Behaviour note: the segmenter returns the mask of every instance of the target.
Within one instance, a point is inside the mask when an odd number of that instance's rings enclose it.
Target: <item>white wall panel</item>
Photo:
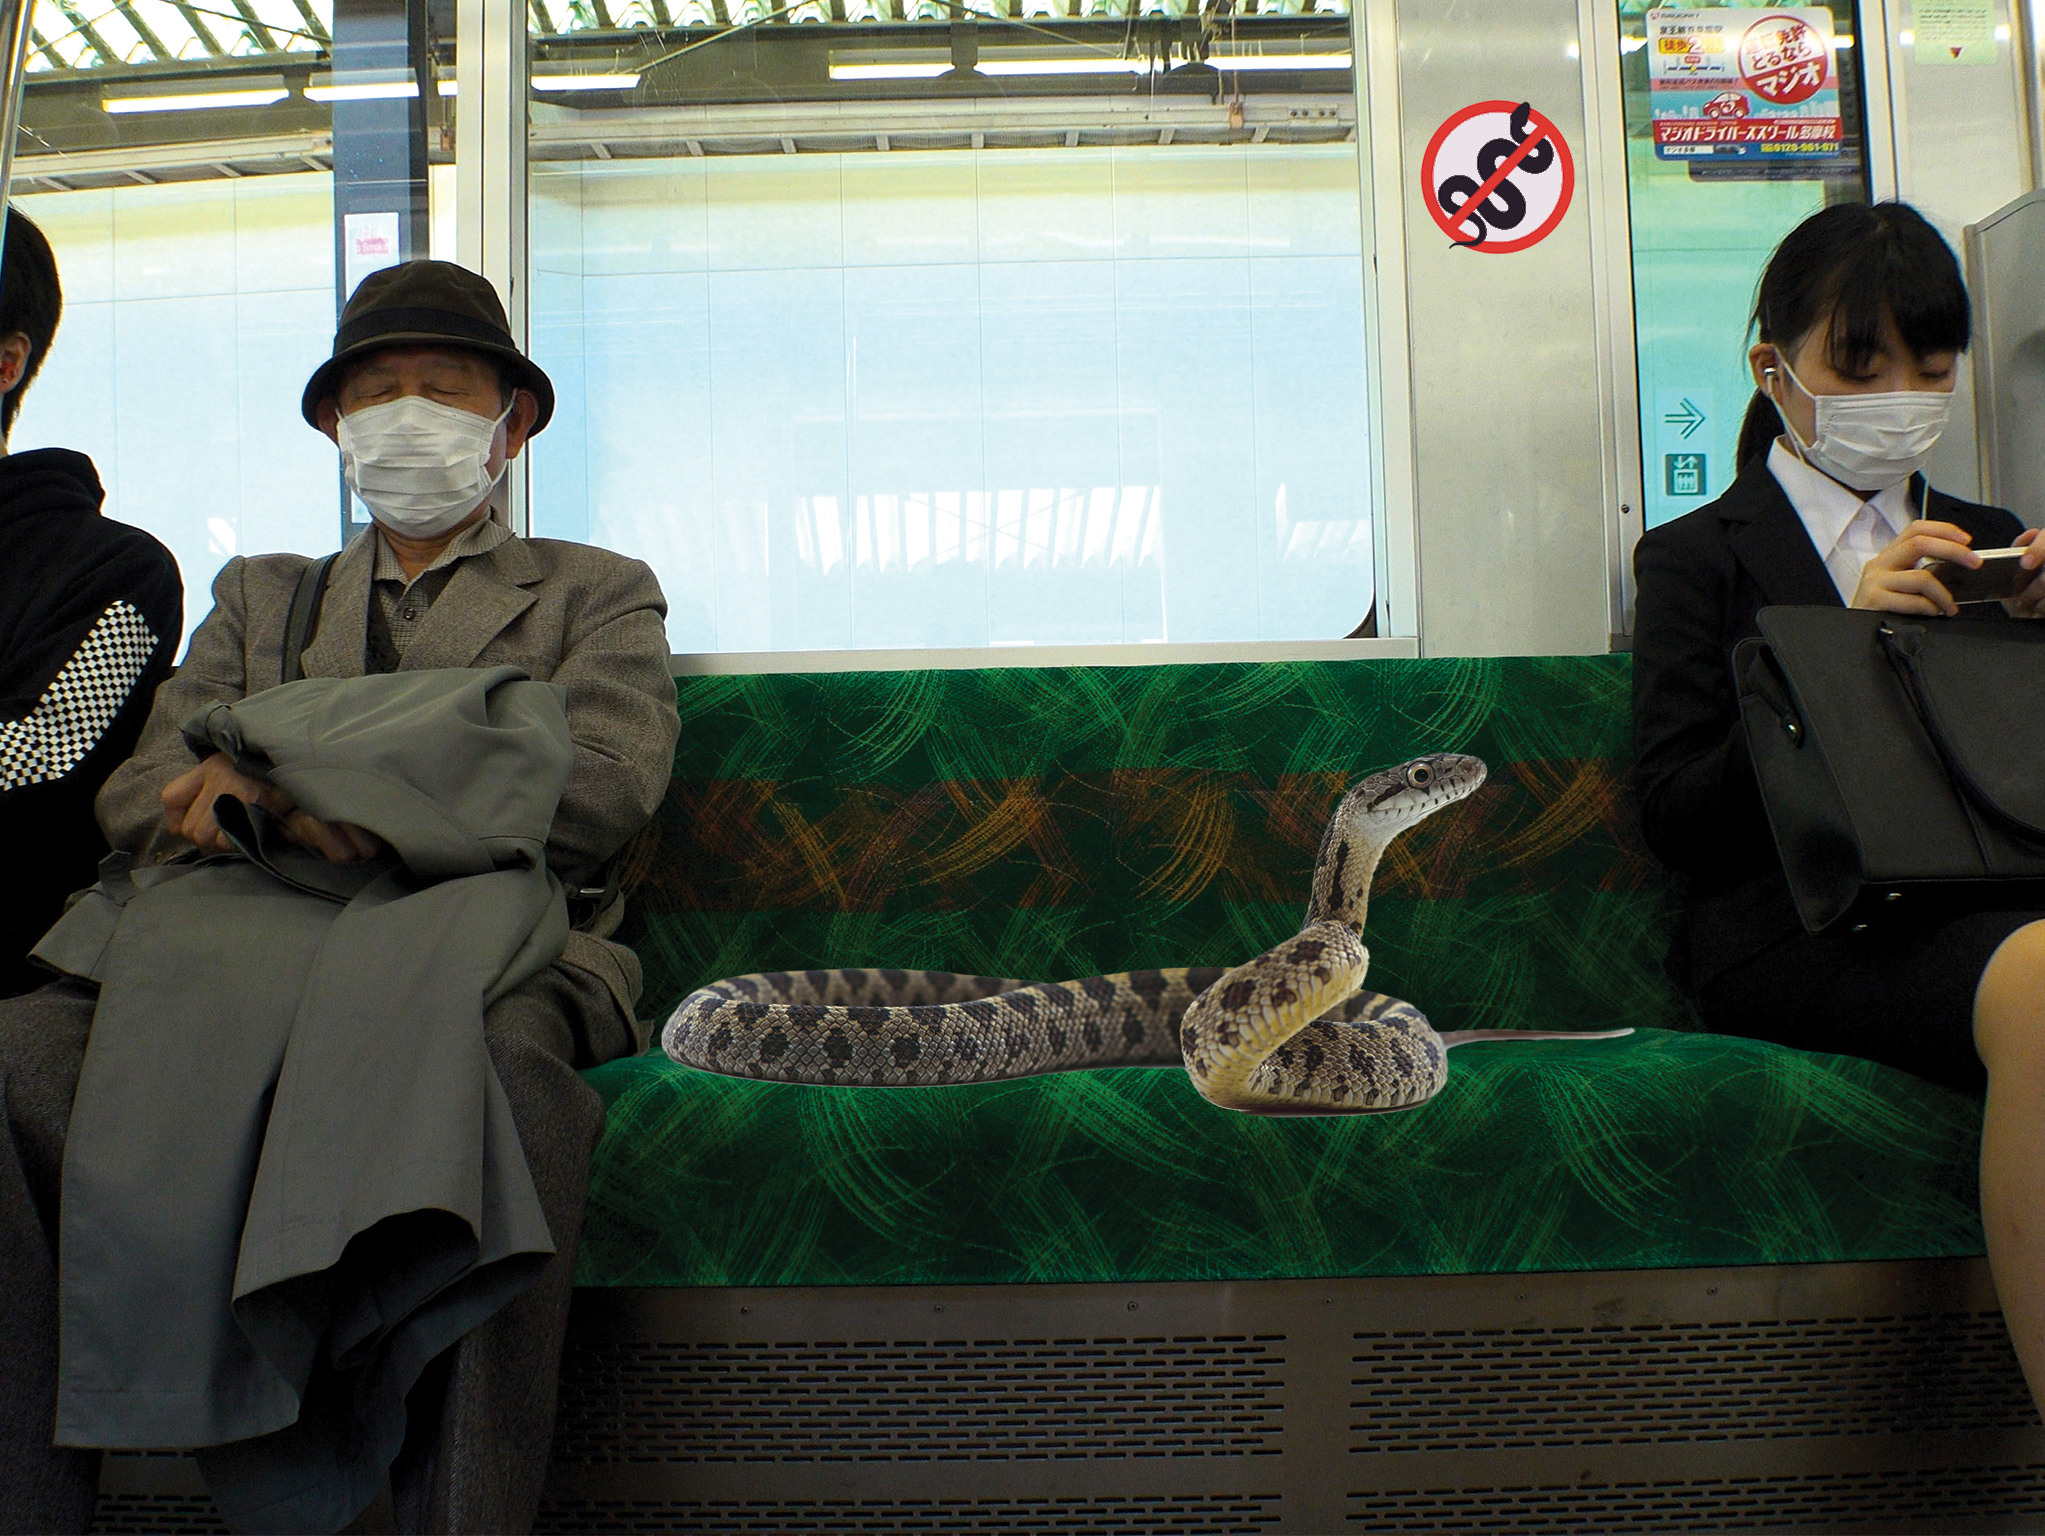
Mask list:
[[[1115,256],[1116,244],[1113,165],[1108,152],[1060,150],[1010,150],[978,155],[978,221],[982,261],[1020,261],[1107,260]]]
[[[236,284],[234,182],[223,180],[118,189],[113,194],[114,234],[113,271],[115,299],[127,301],[235,292]]]
[[[114,305],[114,347],[111,406],[118,425],[115,459],[122,497],[111,515],[149,530],[177,554],[187,587],[187,614],[194,623],[210,606],[204,592],[193,593],[226,558],[244,553],[239,476],[223,475],[222,466],[238,464],[241,450],[236,301],[232,294],[124,300]],[[209,387],[165,389],[166,376],[173,372],[186,381],[205,381]],[[329,481],[325,521],[334,524],[334,492]]]
[[[1329,390],[1325,381],[1343,376],[1345,360],[1362,352],[1361,291],[1353,257],[1330,257],[1249,262],[1258,553],[1259,630],[1267,639],[1324,638],[1331,615],[1352,614],[1352,626],[1365,616],[1372,556],[1370,445],[1363,392]]]
[[[233,287],[239,294],[327,290],[324,325],[328,356],[333,328],[332,297],[334,256],[331,234],[331,196],[325,176],[246,177],[226,184],[233,192]],[[216,205],[201,204],[194,216],[217,217]]]
[[[115,305],[109,298],[75,300],[70,297],[69,267],[65,264],[66,305],[51,352],[23,399],[8,444],[12,452],[47,446],[65,446],[93,458],[106,493],[108,514],[118,516],[120,497],[117,424],[109,390],[115,373]],[[49,234],[59,220],[42,221],[43,208],[28,209]],[[104,246],[102,269],[110,272],[111,241]],[[51,236],[61,264],[68,247]],[[94,262],[79,263],[89,271]]]
[[[1252,376],[1248,260],[1238,259],[1123,261],[1116,263],[1123,484],[1155,487],[1163,515],[1163,576],[1170,640],[1199,641],[1261,636],[1257,584],[1259,518],[1243,513],[1257,507],[1254,419],[1247,386]]]
[[[1114,154],[1115,255],[1119,258],[1199,258],[1248,255],[1250,248],[1247,153],[1242,147],[1188,147],[1163,155],[1145,149]]]
[[[1295,152],[1280,156],[1253,154],[1246,157],[1249,240],[1252,255],[1326,255],[1360,257],[1362,224],[1356,158],[1353,145],[1331,145],[1306,153]]]
[[[305,383],[319,363],[331,355],[334,320],[330,259],[325,265],[327,283],[314,288],[243,293],[235,302],[232,367],[235,442],[227,450],[239,496],[238,553],[323,552],[337,545],[338,455],[332,442],[305,424],[298,408]],[[160,395],[154,414],[175,420],[182,412],[167,408]],[[205,393],[211,396],[221,383],[209,379]],[[320,207],[320,224],[325,225],[328,214]]]
[[[978,176],[976,157],[957,153],[893,153],[846,156],[842,161],[841,201],[845,263],[848,267],[970,263],[979,261]]]
[[[839,157],[831,155],[721,157],[708,161],[708,266],[715,272],[746,272],[807,268],[837,269],[844,263]]]
[[[582,235],[582,270],[590,274],[607,273],[700,272],[708,269],[708,172],[704,160],[665,161],[653,170],[643,166],[533,167],[534,216],[543,190],[559,182],[587,184],[604,215]]]

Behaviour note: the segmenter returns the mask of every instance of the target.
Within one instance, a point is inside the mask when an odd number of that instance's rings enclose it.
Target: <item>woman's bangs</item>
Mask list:
[[[1887,222],[1866,245],[1843,263],[1833,279],[1829,347],[1831,364],[1847,376],[1864,374],[1881,348],[1884,316],[1893,316],[1903,341],[1919,359],[1938,353],[1965,351],[1971,337],[1971,307],[1957,262],[1941,237],[1928,223],[1915,216],[1907,221]]]

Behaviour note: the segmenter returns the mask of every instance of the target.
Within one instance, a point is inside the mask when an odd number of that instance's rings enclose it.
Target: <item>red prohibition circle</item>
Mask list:
[[[1530,148],[1544,137],[1556,147],[1563,187],[1554,207],[1537,229],[1511,240],[1486,243],[1466,248],[1489,254],[1509,254],[1532,247],[1555,229],[1572,205],[1574,186],[1573,158],[1565,138],[1540,111],[1529,109],[1530,132],[1523,149]],[[1445,141],[1456,128],[1473,118],[1489,113],[1508,117],[1519,108],[1521,102],[1494,100],[1472,104],[1449,117],[1435,132],[1424,151],[1421,167],[1423,193],[1430,215],[1452,242],[1462,243],[1465,238],[1457,220],[1442,210],[1436,194],[1435,162]]]

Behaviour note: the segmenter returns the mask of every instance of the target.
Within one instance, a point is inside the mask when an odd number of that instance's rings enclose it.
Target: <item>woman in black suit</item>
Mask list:
[[[2045,547],[2008,512],[1933,491],[1919,473],[1945,421],[1971,322],[1964,282],[1948,246],[1911,207],[1892,204],[1837,204],[1804,221],[1775,251],[1758,289],[1750,363],[1757,388],[1742,429],[1737,480],[1720,498],[1643,536],[1636,549],[1637,605],[1634,663],[1635,775],[1649,847],[1690,881],[1685,920],[1669,968],[1697,999],[1708,1029],[1861,1056],[1985,1096],[1981,1199],[1992,1267],[2033,1396],[2045,1400],[2045,910],[1986,910],[1955,904],[1818,936],[1803,931],[1770,834],[1740,719],[1729,655],[1765,605],[1842,605],[1924,616],[1957,613],[1950,594],[1919,562],[1943,558],[1978,566],[1974,549],[2026,545],[2025,567],[2045,565]],[[2041,575],[2008,608],[2015,617],[2036,618],[2045,590]]]

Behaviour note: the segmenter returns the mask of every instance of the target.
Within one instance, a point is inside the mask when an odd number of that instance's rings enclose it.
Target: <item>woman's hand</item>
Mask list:
[[[2045,565],[2045,543],[2038,542],[2040,529],[2025,529],[2013,542],[2013,546],[2027,549],[2019,562],[2027,572],[2035,573],[2033,578],[2015,598],[2005,601],[2004,608],[2014,617],[2028,619],[2045,617],[2045,573],[2040,573],[2040,567]]]
[[[1979,566],[1981,558],[1970,549],[1971,534],[1950,523],[1926,520],[1913,522],[1889,545],[1865,564],[1851,607],[1918,616],[1957,616],[1958,606],[1942,584],[1918,563],[1928,559],[1948,559],[1971,568]]]

